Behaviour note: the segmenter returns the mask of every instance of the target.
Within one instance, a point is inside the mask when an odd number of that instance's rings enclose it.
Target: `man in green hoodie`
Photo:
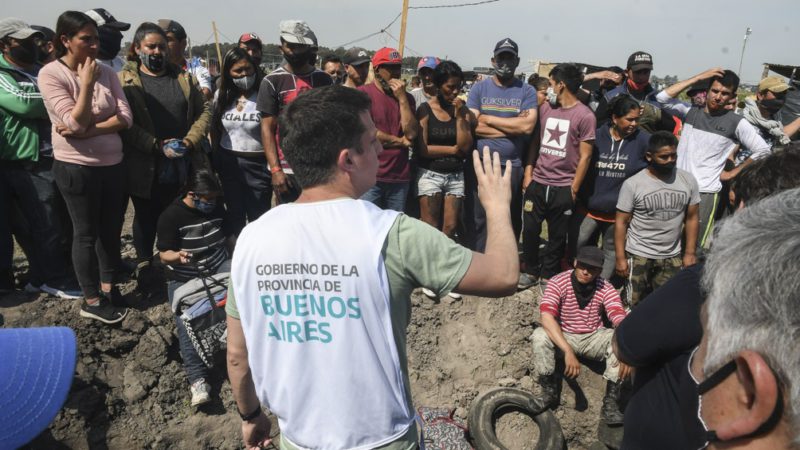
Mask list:
[[[0,21],[0,119],[0,295],[14,290],[12,266],[13,250],[11,219],[17,209],[27,224],[28,239],[18,239],[28,258],[30,265],[30,281],[26,287],[28,292],[43,292],[63,298],[80,298],[80,290],[67,264],[60,243],[62,229],[56,211],[58,196],[51,170],[52,163],[51,126],[37,82],[39,45],[44,35],[19,19],[5,18]]]

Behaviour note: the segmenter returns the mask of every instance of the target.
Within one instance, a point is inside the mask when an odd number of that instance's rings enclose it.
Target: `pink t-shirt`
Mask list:
[[[44,66],[39,73],[38,82],[50,119],[53,124],[52,141],[54,158],[59,161],[89,166],[108,166],[120,163],[123,157],[122,142],[118,133],[111,133],[83,139],[79,138],[63,137],[56,132],[56,125],[61,124],[76,132],[86,131],[70,116],[80,94],[80,81],[76,74],[60,61],[56,60]],[[99,123],[117,115],[130,127],[133,123],[131,111],[116,73],[113,69],[99,63],[100,73],[94,87],[94,93],[92,99],[92,124]]]
[[[393,97],[386,94],[372,82],[358,88],[369,95],[371,102],[370,113],[376,128],[382,132],[398,137],[404,136],[400,121],[401,116],[399,102]],[[379,166],[377,174],[377,181],[389,183],[401,183],[410,181],[410,171],[408,157],[409,149],[405,147],[395,147],[393,148],[384,148],[379,157]],[[407,98],[412,112],[416,110],[416,105],[412,95],[406,93]]]
[[[538,158],[533,173],[533,180],[537,183],[549,186],[570,186],[574,178],[579,158],[579,147],[581,142],[595,140],[596,120],[594,114],[588,107],[579,102],[569,108],[552,108],[547,102],[539,107],[540,138],[541,142]]]

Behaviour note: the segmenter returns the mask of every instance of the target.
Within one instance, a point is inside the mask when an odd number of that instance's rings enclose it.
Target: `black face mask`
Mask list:
[[[149,54],[140,53],[139,56],[141,63],[149,70],[154,73],[160,72],[164,69],[165,65],[164,54]]]
[[[102,26],[98,28],[99,44],[98,55],[99,59],[107,60],[112,59],[118,55],[123,37],[122,33],[117,30]]]
[[[650,165],[653,169],[655,171],[660,174],[665,175],[672,173],[676,166],[676,162],[674,161],[664,164],[659,164],[652,161],[651,160]]]
[[[687,371],[682,376],[679,385],[679,405],[687,441],[687,449],[705,449],[710,443],[722,441],[713,430],[709,430],[702,418],[702,396],[720,384],[737,370],[736,361],[732,360],[707,377],[704,381],[698,383],[691,371],[692,361],[696,353],[697,347],[688,358]],[[768,433],[780,422],[784,409],[782,389],[778,389],[775,408],[769,417],[753,432],[735,439],[747,439]]]
[[[285,52],[283,54],[284,58],[287,62],[292,68],[300,68],[304,66],[311,58],[311,54],[307,53],[297,54],[289,54]],[[316,55],[314,55],[314,60],[316,60]]]
[[[785,99],[780,99],[774,98],[776,99],[762,99],[759,103],[759,105],[768,111],[772,113],[776,113],[783,107],[785,103]]]
[[[35,63],[38,58],[39,49],[33,41],[28,42],[22,41],[17,46],[11,47],[8,50],[10,57],[15,61],[25,65],[30,65]]]
[[[574,293],[576,297],[576,300],[580,309],[584,309],[589,304],[595,293],[597,284],[597,280],[596,279],[587,284],[580,283],[574,271],[573,272],[570,278]]]

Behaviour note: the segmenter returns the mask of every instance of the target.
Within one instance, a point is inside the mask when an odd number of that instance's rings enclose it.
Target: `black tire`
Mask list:
[[[520,389],[512,388],[497,388],[481,395],[474,400],[470,410],[468,419],[469,433],[473,439],[476,450],[509,450],[498,439],[495,433],[495,422],[504,413],[510,411],[519,411],[531,417],[539,428],[540,436],[535,448],[537,450],[561,450],[565,448],[565,440],[559,423],[553,413],[543,405],[542,401],[531,393]]]

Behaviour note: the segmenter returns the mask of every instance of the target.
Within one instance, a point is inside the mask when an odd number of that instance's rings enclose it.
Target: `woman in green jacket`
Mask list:
[[[127,164],[129,193],[134,205],[133,239],[138,258],[137,276],[141,288],[149,288],[147,278],[153,274],[150,270],[158,218],[165,208],[176,198],[190,171],[208,167],[207,159],[202,144],[206,135],[210,119],[210,107],[189,73],[169,63],[166,34],[157,24],[146,22],[138,26],[128,54],[128,63],[118,75],[133,113],[134,125],[122,134],[125,159]]]

